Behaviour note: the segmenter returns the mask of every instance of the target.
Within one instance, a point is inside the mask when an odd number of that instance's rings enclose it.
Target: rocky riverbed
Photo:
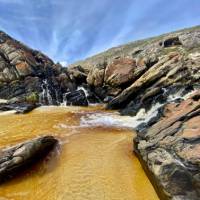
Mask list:
[[[82,61],[72,64],[66,68],[54,62],[45,55],[28,47],[12,38],[5,33],[0,32],[0,99],[4,99],[0,103],[0,111],[14,110],[18,113],[26,113],[41,105],[67,105],[86,106],[97,103],[106,104],[106,109],[117,109],[126,118],[130,118],[125,126],[137,131],[137,136],[134,140],[134,151],[140,160],[144,168],[161,199],[190,199],[195,200],[200,198],[199,159],[199,137],[200,77],[200,26],[186,29],[152,38],[134,42],[107,50],[107,51]],[[90,125],[106,123],[103,118],[91,115],[89,119]],[[120,123],[120,119],[114,119],[115,125]],[[109,115],[106,120],[110,120]]]

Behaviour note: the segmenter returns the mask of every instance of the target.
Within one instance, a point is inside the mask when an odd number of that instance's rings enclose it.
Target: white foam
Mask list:
[[[136,116],[133,117],[129,116],[122,116],[118,113],[117,112],[111,113],[101,113],[89,114],[85,116],[81,117],[80,121],[80,125],[83,126],[91,126],[89,127],[96,126],[116,127],[119,128],[135,128],[140,124],[144,122],[148,122],[151,118],[156,117],[157,113],[158,115],[158,110],[162,105],[163,104],[156,103],[150,110],[146,112],[144,108],[140,109]]]
[[[9,101],[5,99],[0,99],[0,103],[7,103]]]
[[[135,128],[142,123],[147,123],[153,118],[157,116],[159,110],[164,104],[159,103],[155,103],[147,112],[144,108],[142,108],[138,111],[137,115],[132,117],[130,116],[122,116],[118,113],[117,112],[111,113],[99,113],[89,114],[80,118],[80,126],[88,126],[92,127],[99,126],[128,128]],[[185,100],[186,99],[193,93],[196,91],[191,91],[191,92],[183,96],[182,94],[183,90],[179,90],[177,93],[169,95],[167,102],[172,102],[175,100],[180,98]]]
[[[94,114],[89,114],[85,116],[81,117],[80,122],[80,126],[85,127],[100,127],[98,126],[106,127],[110,127],[127,128],[132,128],[132,117],[125,116],[121,116],[116,113],[96,113]]]
[[[4,111],[0,112],[0,116],[6,115],[15,114],[17,112],[15,110],[12,110],[8,111]]]
[[[79,91],[79,90],[83,90],[84,93],[87,98],[89,95],[88,91],[84,88],[85,87],[80,86],[76,89]]]

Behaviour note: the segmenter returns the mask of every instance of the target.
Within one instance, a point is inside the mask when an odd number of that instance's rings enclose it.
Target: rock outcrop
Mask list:
[[[112,97],[107,107],[110,109],[116,109],[127,108],[131,102],[135,105],[135,101],[141,104],[148,99],[162,92],[162,88],[166,88],[173,86],[187,85],[188,86],[198,83],[200,76],[199,72],[200,52],[200,27],[196,27],[184,30],[156,37],[131,43],[114,48],[85,60],[86,61],[81,61],[69,66],[69,70],[72,71],[79,67],[83,73],[87,76],[86,81],[94,93],[102,99],[109,99],[106,97]],[[132,110],[131,106],[128,110]]]
[[[152,182],[160,195],[161,199],[187,199],[196,200],[200,198],[200,122],[200,91],[198,91],[188,99],[179,103],[171,103],[166,105],[163,112],[163,116],[158,122],[142,132],[140,132],[134,142],[135,144],[135,151],[140,159]]]
[[[56,145],[57,141],[54,137],[50,136],[45,136],[43,137],[37,138],[9,148],[3,149],[0,152],[0,183],[1,183],[7,180],[16,174],[16,173],[39,160],[49,153],[53,148]]]
[[[65,102],[66,105],[70,105],[77,106],[81,105],[84,106],[88,106],[88,102],[86,97],[85,99],[85,94],[83,90],[77,90],[77,91],[66,93],[64,98]]]
[[[6,99],[13,103],[39,103],[47,105],[52,104],[57,105],[63,101],[63,94],[67,92],[75,91],[77,86],[75,84],[70,78],[69,74],[65,68],[58,64],[54,64],[52,60],[45,55],[38,51],[33,50],[21,43],[15,40],[3,32],[0,32],[0,99]]]

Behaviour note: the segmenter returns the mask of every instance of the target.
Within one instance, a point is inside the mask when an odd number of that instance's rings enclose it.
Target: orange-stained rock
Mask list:
[[[32,68],[25,62],[20,62],[22,63],[16,64],[16,68],[20,76],[27,76],[32,74],[33,72]]]
[[[116,59],[110,64],[106,67],[104,80],[106,84],[113,86],[119,86],[131,82],[129,81],[133,81],[135,79],[134,75],[135,75],[134,73],[137,67],[136,65],[136,61],[132,59],[128,58],[118,58],[120,59]]]

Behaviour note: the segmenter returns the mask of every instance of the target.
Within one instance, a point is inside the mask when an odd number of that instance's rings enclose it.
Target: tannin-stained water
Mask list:
[[[116,126],[111,123],[96,124],[92,125],[91,122],[87,124],[87,118],[96,113],[98,117],[103,117],[106,123],[106,116],[115,118],[116,113],[109,112],[97,107],[84,108],[76,107],[41,107],[26,115],[5,114],[0,116],[0,148],[11,145],[42,135],[53,135],[59,140],[60,144],[48,157],[30,169],[0,186],[0,200],[157,200],[158,198],[150,182],[144,172],[139,162],[133,153],[133,131],[127,128],[121,128],[119,124]]]

